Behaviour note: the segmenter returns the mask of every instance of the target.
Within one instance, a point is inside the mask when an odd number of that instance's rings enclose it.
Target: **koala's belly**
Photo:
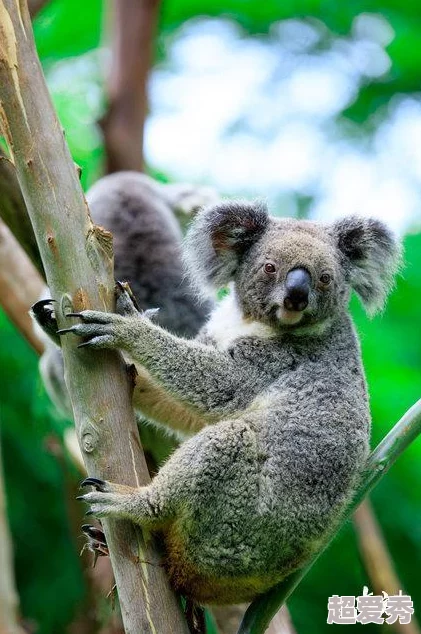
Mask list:
[[[200,552],[190,551],[188,540],[185,540],[178,530],[173,527],[166,532],[166,540],[167,560],[166,567],[173,587],[184,596],[203,605],[212,604],[222,605],[227,604],[235,604],[252,601],[256,596],[264,592],[284,578],[290,571],[289,567],[275,573],[266,574],[258,573],[253,574],[252,570],[247,574],[228,574],[223,564],[216,565],[214,572],[209,572],[207,563],[201,560]]]

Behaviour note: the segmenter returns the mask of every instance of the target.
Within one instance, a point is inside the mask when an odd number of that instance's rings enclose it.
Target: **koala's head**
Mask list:
[[[315,222],[270,217],[264,203],[224,202],[201,211],[194,221],[187,235],[187,264],[199,287],[218,288],[234,282],[237,299],[245,317],[258,320],[281,329],[296,329],[325,323],[340,310],[346,307],[352,288],[358,294],[368,313],[373,314],[383,306],[399,264],[400,248],[389,230],[381,221],[351,216],[329,225]]]

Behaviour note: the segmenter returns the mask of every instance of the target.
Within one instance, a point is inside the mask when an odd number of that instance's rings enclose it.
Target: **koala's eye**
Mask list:
[[[275,265],[269,262],[267,262],[264,267],[264,271],[268,274],[273,274],[276,272],[276,268]]]
[[[330,275],[327,273],[323,273],[320,277],[320,282],[324,285],[329,285],[331,281],[331,275]]]

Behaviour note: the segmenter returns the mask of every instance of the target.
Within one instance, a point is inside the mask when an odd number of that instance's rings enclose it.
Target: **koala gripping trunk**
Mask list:
[[[77,311],[88,308],[113,311],[114,295],[112,244],[111,235],[93,226],[61,128],[53,109],[36,53],[28,10],[24,0],[0,0],[0,103],[1,125],[9,146],[35,234],[49,285],[56,304],[57,319],[60,327],[66,327],[63,311],[72,308]],[[130,400],[130,390],[123,362],[117,353],[109,351],[88,352],[78,349],[70,338],[63,342],[63,350],[67,385],[71,398],[79,441],[89,474],[134,486],[147,484],[149,477],[140,444]],[[160,566],[154,542],[128,522],[104,522],[118,591],[126,634],[185,634],[187,629],[176,599]]]

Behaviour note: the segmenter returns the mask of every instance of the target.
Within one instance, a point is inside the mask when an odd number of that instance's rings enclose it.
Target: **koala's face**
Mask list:
[[[336,311],[347,302],[349,294],[349,285],[345,283],[344,271],[341,265],[341,256],[331,236],[322,226],[315,223],[288,219],[271,219],[267,228],[260,238],[244,255],[240,262],[234,278],[237,296],[245,316],[252,318],[282,329],[292,329],[321,323],[333,316]]]
[[[329,225],[313,222],[271,218],[264,204],[232,201],[220,203],[199,213],[187,235],[187,263],[200,288],[210,285],[217,288],[233,281],[241,308],[245,317],[261,321],[281,329],[297,330],[307,326],[317,326],[325,323],[347,304],[351,289],[357,293],[370,314],[382,307],[400,262],[400,247],[387,227],[376,219],[348,217]]]

